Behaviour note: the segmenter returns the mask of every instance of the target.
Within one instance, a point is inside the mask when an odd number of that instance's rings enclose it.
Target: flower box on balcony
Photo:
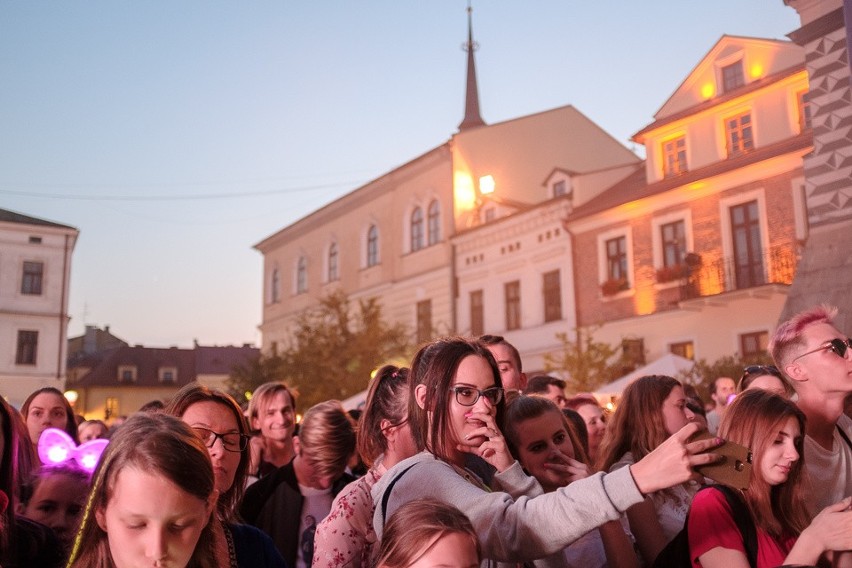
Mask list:
[[[604,296],[612,296],[629,289],[629,285],[626,278],[621,278],[617,279],[611,279],[607,280],[601,284],[601,289]]]
[[[689,275],[689,267],[684,264],[676,264],[669,266],[664,266],[657,269],[656,274],[656,281],[659,283],[666,283],[685,278]]]

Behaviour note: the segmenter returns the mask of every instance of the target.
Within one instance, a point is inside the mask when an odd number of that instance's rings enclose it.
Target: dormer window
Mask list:
[[[662,147],[664,171],[664,176],[667,177],[675,176],[687,172],[686,145],[686,141],[685,136],[680,136],[663,143]]]
[[[553,184],[553,193],[554,197],[565,195],[567,192],[567,185],[565,180],[559,180]]]
[[[167,383],[174,383],[177,379],[177,367],[172,366],[159,367],[159,378],[160,382]]]
[[[117,372],[117,378],[118,382],[136,382],[137,378],[137,367],[134,365],[119,365]]]
[[[723,92],[728,92],[744,85],[745,83],[743,67],[743,61],[741,60],[736,62],[722,67],[721,69],[721,73]]]

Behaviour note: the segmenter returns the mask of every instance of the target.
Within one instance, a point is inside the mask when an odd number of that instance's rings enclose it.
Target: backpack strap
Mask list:
[[[391,492],[394,486],[405,473],[417,464],[414,463],[401,471],[388,485],[382,496],[381,505],[381,511],[382,527],[386,523],[387,507]]]
[[[725,485],[717,484],[710,487],[715,489],[723,494],[732,511],[732,515],[742,537],[747,558],[750,566],[755,568],[757,565],[758,547],[756,529],[750,511],[740,495],[739,492]]]
[[[836,427],[840,435],[849,447],[851,450],[852,448],[852,442],[847,435],[843,429],[844,428],[841,428],[839,424],[836,424]]]

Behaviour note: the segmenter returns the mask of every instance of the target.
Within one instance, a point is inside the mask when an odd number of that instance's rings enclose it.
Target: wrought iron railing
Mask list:
[[[796,271],[797,263],[796,249],[793,243],[773,246],[760,254],[755,254],[724,257],[720,256],[714,257],[708,254],[702,254],[700,266],[693,266],[686,277],[681,280],[680,291],[681,300],[710,296],[721,293],[757,287],[769,284],[791,284]]]

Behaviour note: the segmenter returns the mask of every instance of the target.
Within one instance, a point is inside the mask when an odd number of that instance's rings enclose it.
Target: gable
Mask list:
[[[722,71],[724,67],[742,62],[744,85],[793,67],[802,65],[804,61],[804,49],[789,41],[724,35],[710,50],[657,112],[653,117],[658,121],[724,94]]]

